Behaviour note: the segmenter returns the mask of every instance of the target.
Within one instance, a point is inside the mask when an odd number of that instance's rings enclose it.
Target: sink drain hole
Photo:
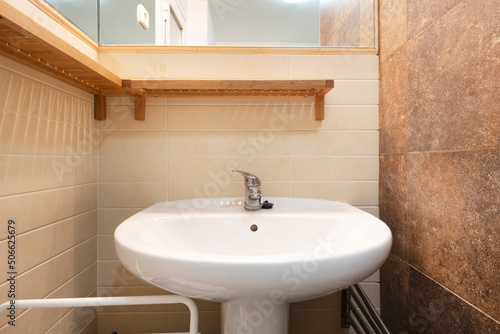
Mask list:
[[[254,232],[258,230],[258,226],[254,224],[250,226],[251,231],[255,231]]]

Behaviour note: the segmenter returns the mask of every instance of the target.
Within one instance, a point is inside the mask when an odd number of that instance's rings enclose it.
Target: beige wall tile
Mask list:
[[[141,210],[142,209],[133,209],[122,208],[118,209],[98,209],[98,234],[112,234],[118,225],[122,222],[128,218]]]
[[[73,185],[86,184],[96,182],[97,176],[97,157],[85,157],[69,156],[65,157],[59,156],[17,156],[9,155],[7,156],[0,156],[0,165],[3,166],[3,171],[0,175],[0,182],[3,186],[0,190],[0,196],[23,193]]]
[[[166,182],[166,160],[164,157],[154,158],[147,157],[135,158],[131,158],[127,157],[123,158],[119,157],[101,157],[99,160],[99,167],[98,178],[99,182]]]
[[[59,308],[48,308],[46,309],[29,309],[16,317],[16,326],[11,326],[7,324],[6,317],[2,317],[0,325],[0,332],[3,334],[36,333],[43,333],[50,328],[59,320],[60,312]]]
[[[69,280],[80,272],[94,263],[97,258],[97,239],[93,238],[53,258],[17,277],[17,286],[24,288],[18,290],[17,299],[33,299],[42,298]],[[5,283],[0,286],[0,292],[6,292],[7,284],[9,283]]]
[[[341,155],[374,156],[378,156],[378,132],[374,131],[331,131],[327,132],[303,131],[291,131],[291,152],[293,156],[336,156]]]
[[[289,79],[289,73],[290,59],[288,55],[237,55],[233,54],[223,55],[218,55],[208,54],[202,55],[198,54],[194,55],[186,54],[179,55],[173,54],[167,55],[168,63],[168,78],[171,79]]]
[[[291,157],[291,179],[294,181],[378,181],[378,157]]]
[[[262,131],[235,132],[231,131],[219,132],[169,132],[168,139],[168,151],[170,157],[177,156],[246,156],[250,158],[258,156],[288,156],[290,151],[289,134],[281,131],[261,130]]]
[[[116,287],[116,288],[124,286],[149,286],[149,284],[137,278],[130,273],[123,267],[119,261],[99,261],[98,266],[98,284],[99,288],[108,287]]]
[[[99,236],[98,239],[98,259],[101,260],[118,260],[114,245],[114,239],[113,235],[106,235],[104,236]]]
[[[97,188],[96,184],[89,184],[87,185],[77,186],[19,195],[0,198],[0,211],[10,218],[18,222],[22,222],[18,227],[17,232],[18,234],[47,225],[53,222],[57,221],[95,209],[97,206],[97,200],[96,196]],[[7,230],[0,229],[0,240],[6,239],[7,234]],[[54,206],[53,203],[58,203],[58,206]]]
[[[378,79],[378,56],[374,55],[370,56],[366,55],[292,55],[290,58],[291,66],[290,64],[291,79],[332,79],[336,80],[373,79]]]
[[[237,105],[184,105],[169,106],[168,111],[168,130],[259,130],[263,129],[284,130],[289,129],[289,110],[288,105],[283,104],[251,105],[242,103]]]
[[[97,318],[97,314],[82,330],[79,334],[95,334],[98,332],[97,323],[98,325]],[[59,334],[61,333],[56,333]]]
[[[334,82],[335,87],[325,96],[325,105],[378,105],[379,92],[378,85],[378,80],[338,80]]]
[[[94,210],[32,231],[15,236],[18,249],[16,271],[20,273],[24,272],[39,264],[50,259],[60,253],[71,248],[76,245],[95,236],[96,234],[97,212]],[[0,242],[0,251],[7,254],[8,241],[6,240]],[[6,260],[0,266],[2,272],[8,272],[8,264]]]
[[[245,194],[244,186],[242,182],[217,184],[216,182],[205,182],[201,183],[173,183],[169,184],[168,195],[169,201],[188,199],[210,197],[230,197],[243,198]],[[290,182],[265,182],[262,187],[262,194],[263,198],[268,197],[290,197]]]
[[[166,199],[166,183],[111,183],[107,184],[101,183],[98,189],[98,204],[99,208],[145,208],[155,203],[165,201]]]
[[[74,308],[65,315],[61,320],[59,325],[60,327],[61,333],[77,333],[81,334],[84,329],[90,332],[90,328],[88,329],[85,327],[96,317],[97,313],[96,308],[88,307],[83,308]]]
[[[161,156],[165,155],[166,145],[166,136],[164,132],[150,131],[152,132],[139,132],[131,131],[127,132],[119,131],[113,131],[109,132],[101,132],[102,138],[99,147],[99,156]]]
[[[174,157],[169,158],[168,175],[170,182],[214,182],[221,185],[230,182],[235,182],[242,181],[242,175],[231,171],[235,169],[247,171],[256,175],[263,181],[286,181],[290,180],[290,158],[286,157],[256,157],[251,159],[240,157]]]
[[[122,104],[110,105],[107,101],[106,116],[106,120],[99,122],[99,128],[106,131],[129,130],[162,130],[166,129],[167,111],[166,106],[151,105],[149,101],[155,98],[146,98],[146,113],[145,120],[141,121],[135,120],[135,102],[133,99],[131,104],[126,105]]]
[[[379,125],[378,120],[378,105],[357,106],[333,105],[325,106],[325,119],[322,121],[315,121],[315,110],[308,105],[300,104],[292,105],[291,124],[291,129],[296,130],[378,130]]]
[[[345,202],[352,205],[378,205],[378,182],[305,182],[299,183],[293,182],[291,185],[291,191],[292,197],[298,197],[324,199]]]

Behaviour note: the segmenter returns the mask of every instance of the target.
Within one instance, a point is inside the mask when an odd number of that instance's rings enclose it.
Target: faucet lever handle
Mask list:
[[[237,172],[241,174],[242,174],[245,179],[245,185],[248,186],[259,186],[261,185],[261,181],[260,180],[257,176],[245,171],[237,170],[232,170],[232,172]]]

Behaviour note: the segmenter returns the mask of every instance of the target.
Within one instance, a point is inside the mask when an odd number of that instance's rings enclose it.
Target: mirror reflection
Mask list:
[[[45,0],[53,7],[101,45],[135,45],[208,46],[256,46],[309,47],[327,46],[338,47],[374,47],[374,33],[375,19],[374,0]]]

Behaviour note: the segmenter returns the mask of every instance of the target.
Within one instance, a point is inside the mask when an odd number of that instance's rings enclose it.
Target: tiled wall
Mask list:
[[[391,227],[394,235],[394,247],[388,262],[381,270],[381,291],[382,313],[392,333],[500,333],[500,243],[500,103],[498,89],[500,85],[500,45],[498,41],[500,3],[496,0],[457,0],[453,1],[409,0],[381,0],[380,5],[380,81],[380,216]]]
[[[321,7],[320,32],[321,46],[368,47],[375,47],[375,21],[374,12],[375,0],[323,0],[319,2]]]
[[[125,78],[168,78],[301,79],[335,78],[335,88],[326,97],[326,119],[322,122],[314,121],[313,98],[229,98],[147,98],[146,121],[134,121],[134,101],[130,98],[108,98],[108,120],[99,124],[103,140],[99,148],[98,222],[99,244],[99,295],[149,294],[163,293],[126,273],[114,254],[112,236],[115,227],[128,216],[156,202],[205,196],[210,197],[226,196],[242,197],[244,193],[241,176],[228,171],[236,167],[255,173],[263,180],[263,196],[283,196],[323,198],[348,202],[378,216],[378,56],[167,55],[103,54],[101,61]],[[187,331],[187,310],[176,306],[106,308],[98,314],[99,333],[105,334],[115,331]],[[291,334],[348,333],[340,328],[339,295],[335,294],[317,300],[294,304],[291,308]],[[200,301],[200,332],[207,334],[220,334],[220,304]],[[370,278],[364,286],[378,306],[378,273]]]
[[[16,272],[15,299],[81,297],[96,295],[97,291],[97,142],[97,124],[93,119],[93,96],[0,56],[0,240],[0,294],[2,303],[8,300],[8,293],[12,286],[5,281],[12,275],[7,272]],[[5,312],[0,321],[0,333],[96,333],[96,311],[88,309],[53,308],[49,309],[17,309],[15,327],[8,324]],[[14,221],[16,230],[15,268],[8,268],[7,227],[9,220]]]

